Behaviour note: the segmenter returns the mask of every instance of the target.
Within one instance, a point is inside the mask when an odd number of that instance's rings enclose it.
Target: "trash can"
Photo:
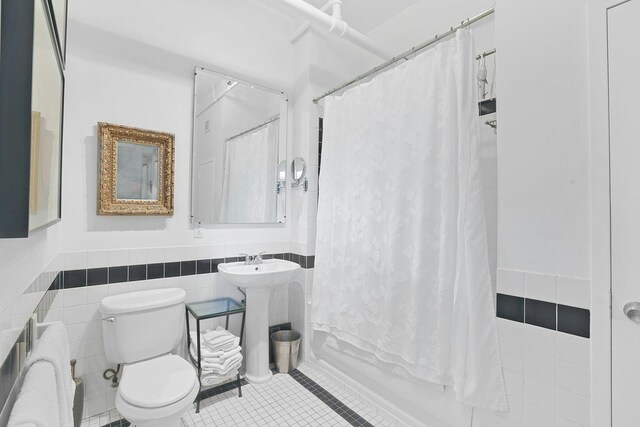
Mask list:
[[[298,355],[301,335],[298,332],[290,330],[283,330],[272,333],[271,337],[274,351],[274,358],[277,370],[280,373],[289,373],[297,368]]]

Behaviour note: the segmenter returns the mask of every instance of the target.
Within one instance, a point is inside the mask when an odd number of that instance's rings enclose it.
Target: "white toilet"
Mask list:
[[[199,384],[195,369],[189,362],[178,356],[171,354],[183,338],[185,319],[185,291],[177,288],[163,289],[128,293],[104,298],[100,306],[103,322],[103,337],[106,357],[109,362],[123,365],[115,401],[116,408],[121,415],[137,427],[177,427],[181,425],[180,419],[194,401],[199,391]]]

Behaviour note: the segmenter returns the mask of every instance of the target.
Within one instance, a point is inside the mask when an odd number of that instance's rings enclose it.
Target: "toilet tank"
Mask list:
[[[103,340],[107,360],[112,363],[130,363],[146,359],[170,352],[178,345],[183,337],[185,318],[185,290],[178,288],[161,289],[127,293],[104,298],[99,306],[102,317]]]

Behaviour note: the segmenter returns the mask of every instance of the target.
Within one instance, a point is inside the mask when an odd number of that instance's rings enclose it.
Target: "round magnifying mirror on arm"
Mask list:
[[[303,187],[305,192],[308,190],[308,179],[306,176],[306,163],[302,157],[295,157],[292,162],[291,166],[292,182],[292,188]]]

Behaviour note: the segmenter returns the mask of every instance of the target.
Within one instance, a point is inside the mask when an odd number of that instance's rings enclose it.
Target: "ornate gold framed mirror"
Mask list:
[[[174,134],[122,126],[100,122],[98,126],[100,160],[98,202],[98,215],[173,215],[174,209]]]

